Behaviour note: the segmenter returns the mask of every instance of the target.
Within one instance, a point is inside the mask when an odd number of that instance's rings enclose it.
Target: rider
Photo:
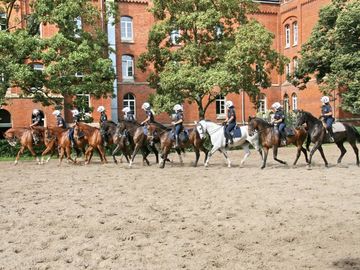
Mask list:
[[[286,125],[285,120],[285,115],[281,105],[279,102],[274,102],[271,107],[275,110],[274,115],[274,117],[272,121],[274,123],[275,127],[278,127],[278,130],[280,134],[280,138],[281,142],[282,145],[286,145],[286,140],[285,129]]]
[[[124,120],[128,122],[134,122],[136,121],[133,113],[132,113],[130,108],[128,107],[124,107],[122,111],[124,112]]]
[[[61,114],[60,110],[56,110],[51,114],[55,115],[57,122],[58,127],[60,127],[64,129],[66,129],[67,128],[66,123],[64,119],[61,115]]]
[[[333,132],[332,127],[332,125],[335,119],[333,117],[332,108],[329,102],[330,102],[330,100],[328,96],[324,96],[320,99],[323,104],[321,108],[321,114],[323,121],[323,123],[329,135],[330,142],[334,142]]]
[[[75,124],[80,121],[80,115],[78,110],[76,109],[72,109],[74,110],[71,110],[73,118],[73,120],[74,124]],[[69,137],[71,142],[71,146],[73,149],[76,145],[74,137],[74,126],[70,128],[69,133]]]
[[[180,133],[183,129],[183,120],[184,116],[183,113],[183,109],[181,105],[180,104],[176,104],[173,108],[176,114],[175,117],[175,121],[171,124],[175,126],[175,148],[178,148],[179,146],[179,135]]]
[[[107,146],[108,142],[108,138],[106,130],[104,128],[104,124],[105,124],[107,120],[107,116],[105,112],[105,107],[103,106],[99,106],[97,109],[97,111],[101,113],[100,118],[100,131],[104,142],[104,146]]]
[[[225,132],[226,142],[226,146],[227,148],[229,138],[230,140],[230,144],[233,144],[233,139],[230,133],[235,127],[236,125],[236,115],[234,106],[232,101],[228,100],[230,101],[226,101],[227,112],[227,116],[225,121],[224,122],[225,126],[226,124]]]
[[[142,109],[146,111],[145,112],[147,116],[147,117],[143,122],[142,120],[141,125],[145,125],[146,124],[155,122],[154,118],[154,114],[149,103],[147,102],[145,102],[144,104],[143,102]]]
[[[30,128],[34,127],[35,126],[43,126],[43,121],[39,110],[38,109],[34,109],[32,113],[32,125],[31,123]],[[37,134],[32,131],[33,140],[35,144],[39,143],[40,139]]]

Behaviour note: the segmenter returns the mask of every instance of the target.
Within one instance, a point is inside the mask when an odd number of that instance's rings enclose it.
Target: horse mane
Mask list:
[[[171,130],[171,128],[169,128],[158,122],[154,121],[151,123],[153,124],[159,128],[163,130]]]
[[[78,125],[81,127],[89,128],[88,129],[93,131],[97,129],[98,128],[89,125],[82,122],[77,122],[77,126]]]
[[[264,126],[268,127],[272,127],[274,126],[265,120],[261,118],[257,117],[254,117],[256,118],[252,118],[262,123]]]

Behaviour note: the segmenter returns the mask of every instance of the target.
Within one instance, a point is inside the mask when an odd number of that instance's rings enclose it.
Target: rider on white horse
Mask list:
[[[225,132],[226,138],[226,148],[228,144],[228,140],[230,140],[230,143],[232,146],[233,142],[233,138],[230,132],[236,127],[236,115],[234,107],[233,102],[229,100],[230,101],[226,101],[227,113],[227,117],[225,121],[224,120],[224,124],[226,124]]]

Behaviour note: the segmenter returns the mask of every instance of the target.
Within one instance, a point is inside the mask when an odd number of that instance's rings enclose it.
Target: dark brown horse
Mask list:
[[[171,149],[173,148],[175,142],[173,138],[171,129],[162,129],[157,126],[158,125],[150,124],[147,126],[148,130],[148,141],[159,141],[160,143],[161,155],[160,168],[165,168],[165,162],[167,159]],[[179,157],[181,165],[183,163],[181,153],[185,151],[183,150],[191,145],[195,153],[196,157],[194,164],[195,168],[197,166],[200,155],[200,150],[205,153],[205,161],[208,155],[208,150],[204,147],[204,143],[205,139],[201,139],[198,132],[195,128],[188,130],[188,140],[185,142],[179,141],[179,148],[175,149]]]
[[[324,161],[326,168],[328,164],[322,148],[322,144],[326,141],[328,136],[325,128],[323,125],[322,121],[313,116],[311,113],[304,111],[299,111],[298,115],[297,124],[298,126],[306,124],[308,130],[309,138],[309,144],[311,140],[314,144],[314,145],[310,152],[309,163],[308,163],[310,168],[312,157],[316,150],[320,150],[319,151]],[[359,153],[358,149],[356,145],[356,141],[360,142],[360,135],[358,131],[352,126],[343,122],[344,131],[334,132],[334,140],[339,149],[340,149],[341,153],[336,163],[341,163],[341,161],[346,152],[344,145],[345,140],[349,142],[353,149],[356,157],[356,163],[359,167]]]
[[[99,128],[93,127],[84,123],[78,122],[77,122],[74,127],[74,137],[77,141],[83,138],[88,146],[85,153],[85,164],[89,164],[90,161],[92,157],[94,149],[98,151],[102,163],[107,163],[107,161],[103,144],[103,141]]]
[[[132,149],[133,147],[133,151],[129,165],[131,168],[135,158],[135,157],[139,150],[141,150],[143,158],[143,162],[146,162],[147,165],[151,165],[147,158],[150,152],[148,148],[150,148],[154,153],[156,157],[156,162],[159,163],[158,152],[154,144],[149,144],[147,138],[147,136],[144,131],[144,126],[140,126],[138,123],[134,122],[124,121],[120,121],[118,125],[118,131],[116,131],[120,134],[124,134],[127,132],[131,139],[130,144],[133,144]],[[158,124],[160,128],[161,127],[166,129],[166,127],[165,127],[160,124]]]
[[[71,154],[72,149],[71,145],[71,141],[69,137],[69,129],[64,129],[60,127],[46,127],[44,131],[44,141],[47,148],[43,151],[41,160],[43,163],[44,156],[51,151],[51,155],[47,161],[50,159],[56,147],[59,151],[59,166],[62,161],[65,154],[68,161],[73,161],[71,162],[76,163],[76,159],[80,156],[80,148],[84,154],[85,152],[85,141],[83,137],[77,140],[75,138],[75,146],[76,156],[75,160],[72,159]]]
[[[34,127],[30,128],[24,127],[19,127],[15,128],[11,128],[4,133],[4,137],[8,142],[11,146],[15,146],[19,142],[21,146],[17,154],[14,164],[16,165],[17,164],[20,157],[27,148],[35,159],[39,165],[40,161],[35,152],[33,148],[34,144],[33,136],[36,136],[39,140],[38,145],[43,144],[43,134],[44,128],[42,127]]]
[[[273,147],[273,159],[282,164],[286,164],[286,162],[281,160],[277,158],[278,148],[280,145],[280,137],[279,130],[275,129],[273,125],[260,118],[254,117],[249,117],[249,134],[252,135],[256,130],[259,135],[259,141],[264,151],[263,160],[262,164],[261,169],[265,168],[269,149]],[[297,147],[297,153],[296,158],[293,164],[295,166],[302,152],[303,152],[306,161],[308,164],[308,159],[306,150],[303,146],[304,141],[307,137],[307,131],[302,127],[293,129],[293,136],[286,136],[286,145],[293,144]]]

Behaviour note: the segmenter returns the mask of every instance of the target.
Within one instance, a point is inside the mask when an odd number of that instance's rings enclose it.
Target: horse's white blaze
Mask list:
[[[211,150],[205,163],[205,167],[207,167],[211,156],[219,149],[224,155],[229,167],[231,166],[231,162],[227,155],[225,148],[226,140],[224,133],[224,127],[210,121],[201,120],[197,126],[197,130],[200,136],[200,139],[204,137],[206,133],[208,133],[213,147]],[[247,142],[251,143],[258,151],[259,147],[258,134],[251,136],[248,133],[248,126],[241,126],[241,137],[233,139],[234,143],[232,146],[240,146]],[[242,164],[249,155],[248,145],[245,149],[246,153],[242,161]]]

